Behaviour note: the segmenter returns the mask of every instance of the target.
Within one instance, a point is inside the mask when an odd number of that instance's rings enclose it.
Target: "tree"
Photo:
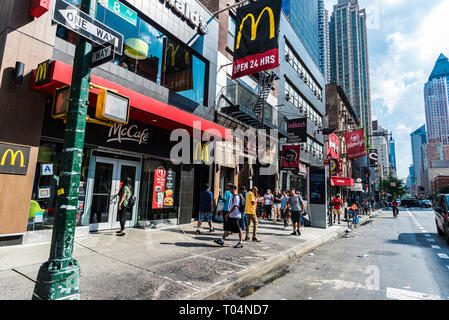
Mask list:
[[[399,198],[404,196],[408,194],[404,181],[393,177],[389,177],[389,178],[381,180],[380,185],[381,191],[384,192],[391,194],[394,198]]]

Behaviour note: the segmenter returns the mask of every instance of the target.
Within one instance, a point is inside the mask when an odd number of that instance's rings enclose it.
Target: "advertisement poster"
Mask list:
[[[311,204],[322,204],[320,205],[326,204],[325,193],[326,195],[326,190],[325,171],[324,169],[316,168],[312,170],[313,167],[311,167],[310,176],[310,200]]]
[[[329,172],[331,176],[335,176],[338,175],[339,161],[340,160],[334,159],[330,159],[329,162]]]
[[[260,0],[260,1],[243,6],[237,9],[236,18],[234,57],[232,80],[234,79],[275,68],[279,66],[279,47],[278,43],[280,19],[282,0]]]
[[[300,146],[298,145],[286,145],[282,146],[282,156],[281,169],[283,170],[287,170],[298,169],[300,164]]]
[[[356,131],[344,134],[347,150],[348,156],[350,160],[356,159],[367,155],[364,138],[364,129],[361,129]]]
[[[307,119],[305,118],[297,118],[299,119],[294,119],[288,120],[287,125],[287,130],[288,134],[287,143],[306,143],[307,141]]]
[[[155,170],[154,179],[153,199],[152,206],[153,209],[157,209],[172,208],[174,205],[174,200],[175,178],[175,173],[171,168],[167,171],[164,167],[160,167]]]

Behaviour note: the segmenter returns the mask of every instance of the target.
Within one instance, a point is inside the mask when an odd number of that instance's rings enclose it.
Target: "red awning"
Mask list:
[[[130,103],[131,107],[130,114],[130,118],[169,130],[172,129],[184,128],[191,132],[195,122],[201,122],[201,131],[214,130],[218,136],[230,140],[231,130],[221,126],[193,114],[141,94],[112,82],[101,78],[92,74],[91,77],[94,84],[111,89],[117,90],[121,94],[130,98]],[[42,87],[35,87],[36,71],[35,69],[32,74],[31,88],[43,91],[53,95],[56,89],[70,84],[71,82],[73,67],[57,60],[52,63],[50,74],[51,78],[51,83]],[[90,106],[95,106],[97,90],[91,90]],[[93,102],[92,96],[96,97]]]
[[[331,185],[334,186],[346,186],[350,187],[354,186],[354,179],[350,178],[340,177],[331,177]]]

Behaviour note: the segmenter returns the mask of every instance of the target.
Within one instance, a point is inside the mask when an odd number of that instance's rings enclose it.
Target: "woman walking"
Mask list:
[[[284,191],[282,196],[281,203],[281,207],[280,209],[281,213],[281,217],[283,221],[284,225],[283,231],[284,230],[286,230],[288,226],[288,216],[289,212],[287,204],[287,202],[289,198],[289,193],[288,191]]]
[[[273,194],[272,194],[270,189],[267,189],[266,193],[264,196],[264,210],[265,210],[264,214],[264,218],[268,219],[266,220],[271,220],[272,208],[274,199]]]
[[[132,195],[132,179],[128,177],[127,177],[123,183],[122,187],[120,190],[120,199],[118,208],[119,212],[119,218],[121,229],[121,230],[117,232],[117,236],[122,236],[126,235],[125,231],[125,226],[128,210],[128,203]]]
[[[274,198],[274,221],[273,219],[274,224],[276,224],[278,217],[280,220],[281,216],[281,206],[282,194],[281,194],[279,189],[277,188],[276,187]]]

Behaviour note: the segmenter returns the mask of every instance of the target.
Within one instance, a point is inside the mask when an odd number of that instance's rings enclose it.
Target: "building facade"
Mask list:
[[[423,185],[423,180],[424,170],[423,161],[422,146],[427,143],[427,139],[426,126],[424,125],[410,134],[411,138],[412,153],[413,165],[413,170],[414,172],[413,177],[416,179],[412,182],[418,188]]]
[[[368,44],[366,22],[366,14],[365,10],[360,8],[357,0],[339,0],[334,7],[330,20],[329,27],[330,41],[331,81],[340,84],[343,88],[348,96],[351,103],[365,130],[366,136],[370,137],[372,135],[371,102],[368,51]]]
[[[319,64],[321,71],[325,78],[327,84],[329,84],[331,80],[330,67],[330,56],[329,33],[329,14],[327,9],[325,8],[325,4],[324,0],[318,0],[318,12],[319,26],[318,24],[319,32],[319,41],[320,57]]]
[[[116,54],[114,60],[92,69],[92,83],[112,89],[130,98],[130,120],[128,124],[109,127],[87,123],[77,213],[77,233],[117,228],[117,196],[124,178],[132,178],[136,204],[127,218],[127,227],[154,227],[160,223],[172,225],[190,223],[197,213],[198,194],[203,183],[213,181],[213,168],[194,162],[196,142],[192,137],[197,123],[200,136],[207,130],[214,130],[217,137],[226,138],[226,128],[214,123],[215,111],[218,22],[202,4],[194,0],[188,0],[190,20],[183,17],[167,2],[156,0],[144,1],[122,1],[121,5],[134,14],[127,19],[95,1],[95,18],[124,35],[124,46],[122,54]],[[24,151],[26,172],[14,170],[0,173],[1,206],[0,211],[0,243],[25,243],[50,240],[54,219],[61,165],[65,123],[51,116],[55,90],[70,85],[77,34],[62,26],[52,24],[52,9],[35,20],[29,16],[29,1],[6,1],[0,4],[2,30],[9,30],[2,34],[1,66],[2,78],[0,89],[2,96],[0,115],[0,143],[15,152]],[[172,162],[171,151],[180,140],[173,140],[171,134],[176,128],[187,134],[190,147],[187,153],[187,161]],[[25,63],[23,83],[11,85],[11,71],[17,61]],[[95,118],[95,107],[98,91],[90,89],[88,115]],[[80,1],[70,0],[71,5],[79,6]],[[16,112],[6,112],[13,107]]]

